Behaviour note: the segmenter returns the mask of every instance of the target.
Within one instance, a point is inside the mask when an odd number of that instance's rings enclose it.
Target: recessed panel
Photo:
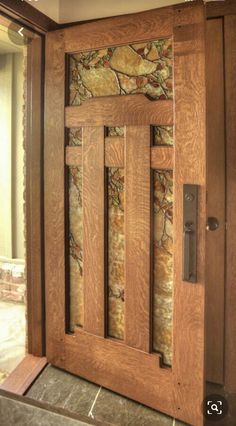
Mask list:
[[[154,219],[153,224],[154,230],[153,253],[154,278],[153,283],[153,350],[162,354],[164,363],[168,365],[172,364],[172,329],[173,279],[173,171],[162,171],[154,170],[153,175],[153,182],[154,188],[153,192],[154,200]]]
[[[124,261],[125,252],[124,247],[125,240],[124,229],[124,169],[118,168],[109,168],[107,172],[108,194],[108,336],[120,339],[124,339],[124,312],[125,294],[124,290],[125,286]]]
[[[149,42],[113,47],[109,47],[98,50],[94,50],[70,55],[69,61],[70,71],[70,80],[69,101],[70,105],[79,105],[88,99],[95,97],[132,94],[141,93],[154,100],[161,99],[172,99],[172,39],[163,39]]]
[[[69,167],[69,270],[70,292],[70,331],[74,331],[75,326],[83,326],[83,246],[83,232],[82,209],[82,168],[78,167]]]

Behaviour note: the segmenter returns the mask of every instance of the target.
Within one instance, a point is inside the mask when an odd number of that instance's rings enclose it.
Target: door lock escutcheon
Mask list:
[[[198,185],[184,184],[183,189],[183,281],[194,283],[197,282],[197,218],[198,196]]]

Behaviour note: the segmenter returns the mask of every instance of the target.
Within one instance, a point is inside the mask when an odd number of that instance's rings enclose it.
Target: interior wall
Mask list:
[[[0,257],[24,259],[24,218],[23,203],[24,181],[24,160],[23,137],[23,88],[24,82],[23,59],[23,52],[19,53],[9,53],[0,55],[0,135],[0,149],[1,153],[0,158],[0,205],[4,207],[0,209]]]
[[[24,63],[23,53],[15,53],[13,56],[13,101],[12,120],[13,124],[12,129],[12,232],[13,236],[12,247],[12,252],[13,258],[17,258],[24,259],[25,255],[24,250],[24,211],[23,207],[24,203],[23,199],[24,187],[24,160],[23,137],[23,99],[24,77]]]
[[[184,1],[176,0],[118,0],[120,1],[112,0],[50,0],[52,1],[45,0],[41,0],[35,3],[30,3],[31,5],[59,23],[66,23],[96,19],[106,17],[126,14],[138,12],[167,6],[181,3]]]
[[[11,172],[11,141],[12,135],[11,120],[12,98],[12,69],[13,59],[12,54],[6,54],[4,55],[0,55],[0,114],[0,153],[1,151],[0,160],[0,239],[0,256],[12,258],[12,214],[11,191],[11,185],[12,181]]]

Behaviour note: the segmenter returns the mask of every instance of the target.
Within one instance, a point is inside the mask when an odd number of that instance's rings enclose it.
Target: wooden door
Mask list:
[[[206,192],[205,21],[203,4],[199,2],[83,24],[50,33],[46,36],[46,116],[45,165],[46,294],[47,358],[52,364],[193,425],[203,425],[201,406],[204,395],[204,315]],[[197,283],[183,281],[183,184],[198,184]]]

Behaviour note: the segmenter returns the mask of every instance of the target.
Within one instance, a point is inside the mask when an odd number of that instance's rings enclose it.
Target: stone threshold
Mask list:
[[[72,413],[64,409],[50,405],[48,403],[36,401],[24,396],[19,396],[6,391],[0,390],[0,421],[2,426],[25,426],[29,424],[49,426],[64,426],[65,424],[68,426],[100,425],[109,426],[109,423],[104,423],[89,419],[84,416]]]

